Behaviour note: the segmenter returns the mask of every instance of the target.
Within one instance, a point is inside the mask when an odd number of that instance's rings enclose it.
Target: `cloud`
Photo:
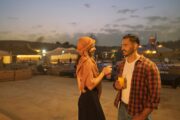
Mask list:
[[[109,34],[110,33],[99,33],[95,34],[97,39],[98,39],[98,45],[105,46],[120,46],[122,34],[119,30],[118,32]]]
[[[174,20],[172,20],[170,24],[180,24],[180,17],[175,18]]]
[[[180,17],[175,18],[179,21],[180,21]]]
[[[134,18],[139,18],[141,16],[136,15],[132,15],[129,17]]]
[[[113,27],[116,28],[120,26],[119,24],[113,24]]]
[[[145,6],[143,9],[145,10],[152,9],[155,7],[153,6]]]
[[[86,3],[83,5],[87,8],[90,8],[92,6],[90,4]]]
[[[119,18],[115,21],[118,22],[119,22],[127,20],[127,18]]]
[[[38,25],[35,27],[40,28],[44,27],[42,26],[44,25]]]
[[[102,46],[119,46],[121,39],[122,34],[119,30],[118,32],[110,33],[103,33],[105,32],[101,33],[94,33],[93,34],[97,39],[97,40],[96,44]],[[74,36],[68,39],[69,42],[75,44],[75,45],[77,44],[77,40],[81,37],[84,36],[88,36],[92,34],[92,33],[75,33]]]
[[[167,17],[157,16],[148,16],[150,17],[145,17],[145,19],[146,19],[150,22],[163,21],[167,21],[169,19]]]
[[[131,25],[125,24],[121,26],[131,29],[129,30],[135,30],[144,29],[145,27],[145,26],[140,24],[138,25]]]
[[[157,37],[159,42],[172,40],[176,40],[180,39],[180,33],[179,35],[180,27],[175,28],[173,27],[168,27],[168,25],[165,27],[169,28],[168,30],[163,27],[159,25],[160,26],[151,26],[147,27],[150,29],[140,30],[130,29],[124,32],[122,32],[118,29],[106,29],[107,32],[104,32],[94,33],[97,39],[97,45],[104,46],[120,46],[121,41],[123,36],[126,34],[133,34],[137,35],[140,38],[141,44],[147,44],[148,42],[149,37],[157,33]],[[58,41],[62,43],[67,41],[74,44],[75,46],[77,43],[77,41],[79,37],[90,35],[90,33],[76,33],[72,35],[56,33],[52,35],[40,34],[34,33],[36,34],[15,34],[1,35],[0,33],[0,39],[6,40],[10,39],[15,40],[13,39],[26,40],[31,40],[43,42],[56,42]],[[138,26],[137,24],[136,26]],[[141,26],[140,24],[139,26]],[[6,32],[5,30],[4,32]],[[164,29],[166,30],[163,30]],[[158,30],[160,31],[157,31]]]
[[[131,14],[136,12],[137,11],[139,10],[137,9],[121,9],[117,11],[117,13],[122,14],[124,14],[131,13]]]
[[[151,25],[153,26],[148,26],[144,29],[147,31],[167,31],[171,29],[172,28],[168,25]]]
[[[50,31],[53,33],[54,33],[58,32],[55,30]]]
[[[0,34],[10,34],[12,32],[8,31],[0,31]]]
[[[36,29],[43,28],[43,25],[35,25],[37,26],[32,26],[33,29]]]
[[[28,37],[30,40],[35,39],[38,35],[39,34],[31,33],[33,34],[29,34]]]
[[[180,26],[169,24],[163,24],[161,25],[155,25],[146,27],[144,31],[147,31],[153,33],[157,33],[159,40],[163,41],[174,40],[180,39],[180,33],[179,35]]]
[[[102,28],[101,31],[103,32],[110,33],[108,34],[117,33],[121,31],[119,29],[111,28]]]
[[[17,17],[6,17],[10,20],[19,20],[19,18]]]
[[[113,8],[117,8],[117,6],[115,5],[110,6]]]
[[[68,23],[74,26],[75,26],[79,24],[76,22],[70,22],[72,23]]]
[[[110,27],[110,24],[107,24],[103,27]]]
[[[148,25],[150,26],[140,24],[136,25],[133,25],[125,24],[121,26],[129,29],[126,30],[131,31],[133,31],[140,32],[138,31],[151,32],[149,33],[154,32],[163,32],[169,34],[167,33],[172,32],[176,31],[176,29],[180,28],[180,27],[176,27],[176,28],[172,26],[167,24],[155,25]]]

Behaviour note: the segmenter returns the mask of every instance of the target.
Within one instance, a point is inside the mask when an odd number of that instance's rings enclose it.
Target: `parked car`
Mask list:
[[[156,58],[156,61],[153,61],[156,63],[159,70],[160,71],[161,81],[163,85],[170,85],[174,88],[177,88],[180,84],[180,66],[179,66],[175,64],[168,64],[163,61],[158,60],[160,61],[158,61]]]
[[[180,67],[174,66],[170,66],[172,67],[169,67],[163,70],[164,69],[160,69],[161,80],[162,84],[166,85],[170,85],[174,88],[177,88],[180,84]]]

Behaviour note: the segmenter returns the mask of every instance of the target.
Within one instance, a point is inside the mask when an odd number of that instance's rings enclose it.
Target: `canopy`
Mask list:
[[[59,47],[55,49],[47,52],[48,57],[49,56],[54,55],[58,55],[62,54],[65,49],[66,48],[61,48]]]
[[[8,52],[0,50],[0,56],[6,56],[10,55]]]

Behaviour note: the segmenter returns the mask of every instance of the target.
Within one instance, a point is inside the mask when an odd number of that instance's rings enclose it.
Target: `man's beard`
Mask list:
[[[133,54],[134,52],[134,50],[132,49],[128,50],[130,51],[122,50],[124,51],[128,54],[122,54],[126,57],[127,57]]]

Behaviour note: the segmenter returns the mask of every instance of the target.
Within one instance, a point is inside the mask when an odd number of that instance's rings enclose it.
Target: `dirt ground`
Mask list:
[[[78,92],[75,78],[62,77],[56,76],[36,76],[31,79],[27,80],[16,81],[0,82],[0,120],[77,120],[77,105],[79,93]],[[161,94],[161,102],[159,106],[159,109],[154,111],[152,115],[153,120],[180,120],[180,88],[174,89],[168,86],[163,86]],[[107,120],[117,120],[117,110],[113,105],[113,101],[115,97],[116,91],[112,87],[112,82],[104,80],[103,83],[103,92],[102,96],[101,101]]]

